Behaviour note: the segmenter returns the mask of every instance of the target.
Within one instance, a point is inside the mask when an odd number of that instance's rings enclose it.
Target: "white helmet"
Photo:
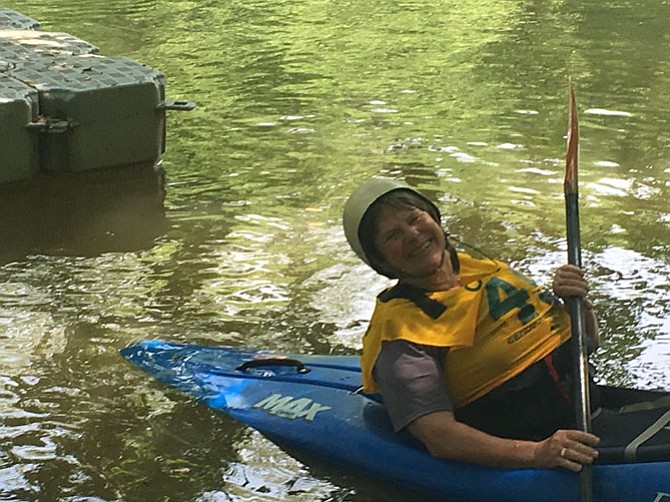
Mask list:
[[[343,225],[346,238],[354,252],[367,264],[379,272],[386,274],[373,263],[363,247],[359,234],[359,229],[364,216],[369,208],[381,197],[395,190],[405,190],[414,193],[426,202],[431,210],[431,216],[440,224],[440,213],[436,206],[428,199],[417,191],[395,180],[379,177],[374,177],[365,182],[355,190],[346,202],[343,215]]]

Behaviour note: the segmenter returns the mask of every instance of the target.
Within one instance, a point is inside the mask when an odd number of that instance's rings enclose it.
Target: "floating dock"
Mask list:
[[[0,8],[0,183],[31,179],[40,171],[57,172],[77,172],[137,164],[157,163],[165,149],[166,110],[192,110],[194,103],[169,100],[165,96],[166,77],[159,71],[129,58],[102,56],[96,46],[66,33],[40,31],[39,22],[15,11]]]

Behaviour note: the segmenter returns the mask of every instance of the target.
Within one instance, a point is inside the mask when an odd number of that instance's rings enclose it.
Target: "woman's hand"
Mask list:
[[[580,297],[584,299],[584,304],[586,323],[586,331],[587,335],[590,340],[589,350],[592,351],[599,347],[600,341],[598,324],[591,301],[585,298],[589,291],[589,287],[588,283],[584,277],[584,273],[578,266],[567,264],[558,268],[555,273],[552,287],[554,294],[565,302],[567,311],[567,300],[571,297]]]
[[[598,453],[595,447],[600,442],[599,438],[595,435],[576,430],[559,430],[550,437],[545,440],[538,443],[535,450],[535,463],[537,467],[545,467],[547,468],[558,467],[564,468],[575,472],[579,472],[584,464],[590,464],[598,457]]]
[[[589,287],[588,283],[584,277],[583,271],[578,267],[574,265],[567,264],[558,268],[555,273],[552,287],[554,294],[563,300],[566,300],[571,297],[580,297],[584,298],[589,292]]]

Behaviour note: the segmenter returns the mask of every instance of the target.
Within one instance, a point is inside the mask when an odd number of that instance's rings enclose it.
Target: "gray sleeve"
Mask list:
[[[440,411],[453,411],[453,405],[447,391],[443,373],[443,362],[448,348],[435,347],[412,343],[402,339],[382,343],[382,348],[374,367],[374,374],[395,431],[399,431],[421,416]]]

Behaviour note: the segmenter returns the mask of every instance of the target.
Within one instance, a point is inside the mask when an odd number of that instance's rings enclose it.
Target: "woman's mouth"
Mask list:
[[[428,250],[429,250],[432,245],[433,241],[432,239],[428,239],[418,246],[408,255],[412,258],[414,258],[422,255]]]

